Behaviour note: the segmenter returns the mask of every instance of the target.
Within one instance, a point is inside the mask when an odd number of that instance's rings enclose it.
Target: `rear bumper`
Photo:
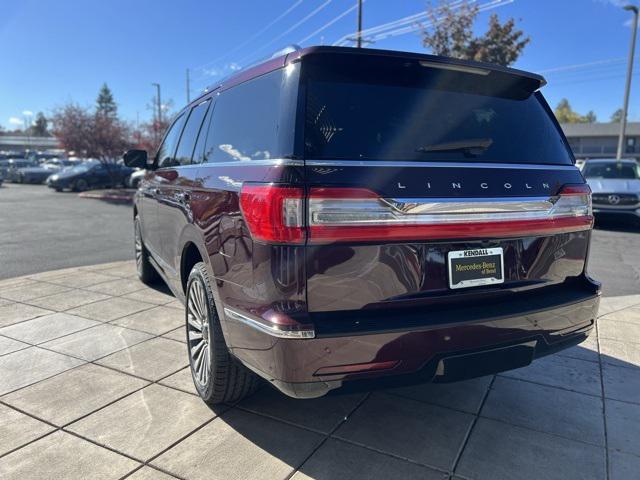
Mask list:
[[[398,312],[390,313],[385,322],[387,328],[379,329],[374,321],[369,323],[344,321],[340,330],[334,325],[319,325],[315,339],[278,339],[256,330],[246,332],[247,348],[233,348],[233,354],[246,365],[290,396],[301,398],[318,397],[343,386],[349,388],[382,386],[430,381],[447,382],[480,376],[525,366],[535,358],[575,345],[586,338],[595,324],[600,297],[599,285],[585,277],[580,284],[554,291],[520,296],[517,300],[491,303],[476,307],[470,305],[441,308],[397,318]],[[252,329],[246,325],[236,325],[232,328]]]

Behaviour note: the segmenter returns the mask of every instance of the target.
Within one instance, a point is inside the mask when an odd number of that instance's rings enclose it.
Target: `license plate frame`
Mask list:
[[[447,256],[449,289],[454,289],[465,288],[489,285],[494,285],[504,283],[504,252],[502,247],[496,247],[492,248],[484,248],[450,251]]]

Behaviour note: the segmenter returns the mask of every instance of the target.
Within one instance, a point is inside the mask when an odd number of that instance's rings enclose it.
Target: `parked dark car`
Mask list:
[[[4,174],[6,181],[10,182],[19,183],[20,179],[19,171],[23,168],[39,166],[37,162],[33,160],[17,158],[14,158],[7,161]]]
[[[78,165],[67,168],[47,178],[46,182],[49,187],[59,191],[66,189],[74,191],[84,191],[89,189],[122,186],[134,169],[121,164],[113,163],[103,163],[95,160],[85,162]]]
[[[65,168],[76,165],[76,163],[62,159],[52,159],[37,166],[21,168],[17,170],[17,183],[23,183],[40,184],[45,182],[48,177],[59,172]]]
[[[588,274],[586,264],[593,221],[590,191],[575,164],[570,148],[539,89],[546,83],[539,75],[491,65],[411,53],[314,46],[288,53],[239,73],[212,88],[177,114],[158,151],[148,163],[146,151],[134,150],[124,155],[127,165],[150,168],[136,194],[133,213],[138,274],[145,283],[160,275],[186,306],[186,332],[191,370],[198,393],[208,403],[236,400],[253,391],[260,376],[293,398],[318,397],[336,388],[357,389],[421,382],[448,382],[523,367],[536,358],[581,343],[594,328],[601,288]]]

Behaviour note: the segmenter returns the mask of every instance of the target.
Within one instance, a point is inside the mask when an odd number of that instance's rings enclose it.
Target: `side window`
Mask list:
[[[179,137],[185,122],[186,114],[181,114],[174,122],[166,135],[157,155],[158,161],[158,168],[172,167],[176,166],[175,159],[175,152]]]
[[[194,147],[210,102],[207,100],[194,107],[191,111],[187,120],[178,145],[175,157],[175,163],[179,165],[187,165],[191,163]]]
[[[210,105],[208,109],[197,139],[192,158],[192,163],[197,164],[203,163],[204,160],[205,144],[206,141],[212,114],[215,108],[215,100],[212,99],[209,103]]]
[[[278,145],[278,133],[280,121],[283,70],[277,70],[222,92],[216,101],[212,116],[206,141],[204,157],[205,162],[249,161],[262,159],[277,158],[282,155]]]

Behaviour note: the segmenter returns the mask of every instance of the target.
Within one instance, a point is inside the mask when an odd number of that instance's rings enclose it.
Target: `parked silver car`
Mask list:
[[[625,159],[618,161],[614,159],[588,160],[582,168],[583,174],[592,190],[593,213],[597,216],[615,216],[640,219],[640,168],[637,162],[631,159]]]

